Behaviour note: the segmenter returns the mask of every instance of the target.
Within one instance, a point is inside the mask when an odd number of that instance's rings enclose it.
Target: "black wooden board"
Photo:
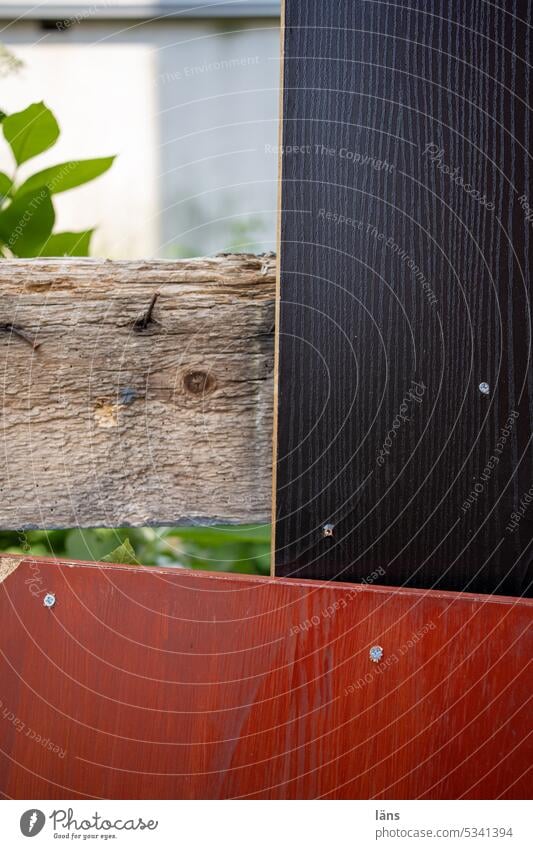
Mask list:
[[[531,427],[533,392],[529,290],[533,247],[532,2],[416,0],[410,3],[375,0],[285,0],[280,305],[279,333],[275,569],[277,575],[348,580],[515,595],[528,594],[531,578],[532,501]]]

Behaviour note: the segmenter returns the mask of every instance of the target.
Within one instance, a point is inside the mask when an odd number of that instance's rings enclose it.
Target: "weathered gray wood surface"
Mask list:
[[[275,260],[272,256],[233,255],[177,261],[115,262],[79,259],[0,261],[1,456],[0,527],[9,528],[165,524],[187,521],[262,521],[270,519]],[[155,293],[159,292],[149,323],[144,318]]]

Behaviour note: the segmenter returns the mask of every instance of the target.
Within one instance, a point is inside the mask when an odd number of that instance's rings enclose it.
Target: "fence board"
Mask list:
[[[533,47],[528,2],[428,2],[412,5],[384,2],[286,0],[284,79],[278,449],[277,480],[276,575],[359,580],[379,565],[386,569],[383,583],[519,595],[533,590],[532,388],[530,279],[533,267],[533,124],[531,120]]]
[[[110,262],[91,260],[1,261],[0,266],[0,377],[1,383],[0,524],[1,528],[115,526],[186,521],[262,521],[270,519],[273,338],[275,261],[272,256],[232,255],[170,262]],[[157,296],[149,322],[146,316],[155,292]]]
[[[531,754],[530,715],[531,601],[450,593],[203,573],[159,568],[142,568],[24,559],[15,568],[0,557],[0,620],[2,624],[0,793],[18,799],[87,798],[422,798],[529,798]],[[376,644],[384,650],[381,661],[372,663],[368,651]],[[55,593],[56,605],[48,609],[42,604],[45,592]]]

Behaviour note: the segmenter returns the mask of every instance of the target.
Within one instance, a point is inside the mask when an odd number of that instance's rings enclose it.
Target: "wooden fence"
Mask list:
[[[272,445],[275,258],[271,256],[228,255],[171,262],[116,262],[92,260],[18,260],[0,262],[1,479],[0,526],[4,529],[169,524],[186,521],[261,521],[270,520]]]
[[[0,620],[2,624],[0,679],[3,720],[0,741],[0,792],[12,798],[235,798],[446,799],[529,798],[532,738],[528,738],[532,600],[320,582],[224,575],[155,567],[141,568],[0,556]],[[382,659],[375,663],[370,652],[380,646]],[[50,608],[43,603],[48,593],[56,600]]]
[[[528,8],[511,14],[502,4],[444,4],[443,15],[389,4],[287,0],[282,135],[286,148],[281,183],[278,404],[273,399],[275,257],[232,255],[176,262],[4,261],[0,264],[2,383],[2,470],[0,528],[260,521],[270,519],[272,412],[277,407],[275,578],[199,574],[190,571],[0,556],[1,693],[0,794],[15,798],[529,798],[531,791],[530,672],[532,600],[519,597],[530,592],[532,517],[521,511],[530,479],[531,361],[529,317],[531,156]],[[391,463],[381,462],[404,402],[410,379],[423,389],[428,412],[398,437]]]

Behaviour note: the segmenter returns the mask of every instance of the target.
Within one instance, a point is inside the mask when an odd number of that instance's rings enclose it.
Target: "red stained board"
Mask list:
[[[0,792],[8,798],[525,798],[531,795],[531,628],[533,601],[521,599],[359,585],[210,574],[179,570],[25,559],[0,583]],[[373,645],[382,647],[383,658],[375,664],[368,654]],[[48,610],[43,603],[45,593],[54,593],[56,604]]]

